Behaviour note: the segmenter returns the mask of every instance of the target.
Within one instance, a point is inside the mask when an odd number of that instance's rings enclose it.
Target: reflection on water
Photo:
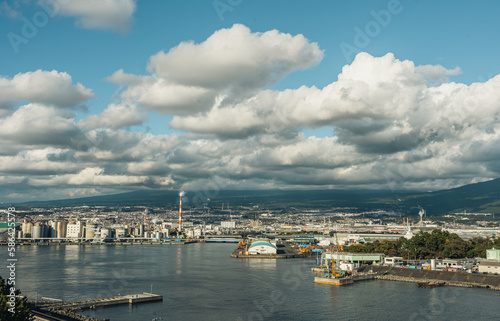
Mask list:
[[[177,267],[176,274],[180,275],[181,273],[182,275],[182,248],[179,246],[177,246],[176,259]]]
[[[148,320],[161,317],[165,320],[345,320],[384,320],[407,319],[412,315],[417,319],[439,319],[445,320],[460,319],[491,320],[496,318],[497,305],[500,295],[498,291],[446,287],[430,289],[418,289],[415,284],[386,281],[363,281],[349,286],[335,287],[314,283],[310,268],[315,265],[315,258],[276,260],[254,259],[233,259],[228,256],[234,249],[235,244],[191,244],[174,246],[164,245],[95,246],[25,246],[17,248],[18,260],[18,284],[24,295],[53,297],[69,301],[116,296],[120,294],[131,294],[152,291],[165,297],[163,302],[134,306],[126,306],[86,311],[86,315],[101,319],[108,318],[114,321],[129,321]],[[5,261],[8,253],[4,250],[0,252],[0,260]],[[4,263],[0,268],[1,276],[8,275]]]
[[[252,258],[250,258],[245,259],[241,259],[247,261],[246,264],[247,267],[255,269],[264,269],[275,270],[277,266],[277,260],[273,259],[266,259]]]

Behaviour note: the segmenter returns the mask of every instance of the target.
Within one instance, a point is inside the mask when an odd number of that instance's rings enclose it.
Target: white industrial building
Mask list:
[[[67,238],[81,238],[83,237],[83,233],[84,227],[82,223],[83,222],[77,221],[74,223],[67,224],[67,228],[66,235]]]
[[[234,221],[225,221],[221,222],[221,227],[223,228],[232,229],[236,228],[236,222]]]
[[[478,272],[481,273],[485,273],[500,274],[500,262],[498,261],[483,261],[479,263],[478,268]]]
[[[253,241],[248,250],[248,254],[261,255],[269,255],[276,254],[277,250],[276,246],[266,239],[258,239],[254,241]]]

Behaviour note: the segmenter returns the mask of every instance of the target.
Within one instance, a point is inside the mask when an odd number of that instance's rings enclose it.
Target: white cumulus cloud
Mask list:
[[[323,54],[316,43],[312,43],[302,35],[293,36],[274,30],[261,33],[252,31],[244,25],[236,24],[230,28],[218,30],[202,43],[184,42],[166,52],[162,51],[149,58],[148,69],[154,74],[146,76],[127,75],[122,69],[107,78],[108,81],[128,87],[122,94],[122,99],[130,99],[159,112],[167,114],[186,115],[208,111],[221,97],[227,102],[235,101],[252,95],[264,88],[277,82],[293,71],[312,67],[321,61]]]
[[[446,76],[451,76],[458,75],[462,73],[461,67],[456,67],[453,69],[448,69],[440,65],[422,65],[415,67],[416,71],[422,74],[432,82],[436,83],[440,83],[447,82],[449,78]]]
[[[147,117],[144,112],[141,112],[135,105],[119,104],[111,104],[99,115],[91,115],[82,119],[77,123],[80,128],[91,129],[105,127],[115,129],[125,127],[129,127],[135,125],[139,125],[146,121]]]
[[[134,13],[136,9],[136,0],[87,0],[83,1],[79,0],[67,0],[61,1],[45,0],[43,1],[55,7],[55,12],[61,15],[71,17],[75,17],[77,20],[76,24],[82,28],[91,29],[110,29],[115,31],[124,32],[130,29],[132,22]]]
[[[24,101],[52,105],[59,107],[73,107],[94,97],[92,90],[85,87],[81,83],[74,84],[70,75],[64,72],[37,70],[33,72],[20,73],[11,78],[3,77],[0,76],[0,107],[7,106],[13,102]]]

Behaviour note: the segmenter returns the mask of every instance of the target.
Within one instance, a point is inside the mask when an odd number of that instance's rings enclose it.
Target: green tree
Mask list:
[[[467,257],[486,257],[486,249],[490,249],[493,245],[493,241],[487,238],[477,237],[475,237],[469,240],[469,250],[467,253]]]
[[[430,233],[421,231],[415,235],[410,239],[406,239],[402,237],[395,241],[384,240],[382,241],[375,241],[369,244],[361,244],[351,245],[345,248],[346,252],[359,253],[383,253],[389,256],[400,256],[406,259],[455,258],[474,257],[486,257],[486,250],[493,247],[500,248],[500,237],[493,240],[487,238],[477,237],[471,239],[467,241],[460,238],[457,234],[435,229]]]
[[[8,310],[12,308],[11,303],[11,296],[10,286],[6,284],[5,280],[0,276],[0,320],[5,321],[32,321],[31,310],[27,302],[27,298],[22,298],[16,297],[14,301],[15,305],[14,313]],[[15,290],[14,295],[20,295],[20,290]]]
[[[497,249],[500,248],[500,237],[497,237],[494,242],[495,249],[496,247]]]

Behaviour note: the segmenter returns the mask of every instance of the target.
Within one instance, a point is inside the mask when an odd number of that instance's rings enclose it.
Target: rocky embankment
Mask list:
[[[362,267],[363,270],[371,270],[379,275],[374,278],[385,280],[435,284],[445,282],[446,285],[466,287],[475,287],[492,289],[496,290],[500,290],[500,276],[495,275],[475,274],[460,272],[430,271],[432,270],[420,270],[404,268],[393,268],[382,266],[369,266],[367,267]]]

